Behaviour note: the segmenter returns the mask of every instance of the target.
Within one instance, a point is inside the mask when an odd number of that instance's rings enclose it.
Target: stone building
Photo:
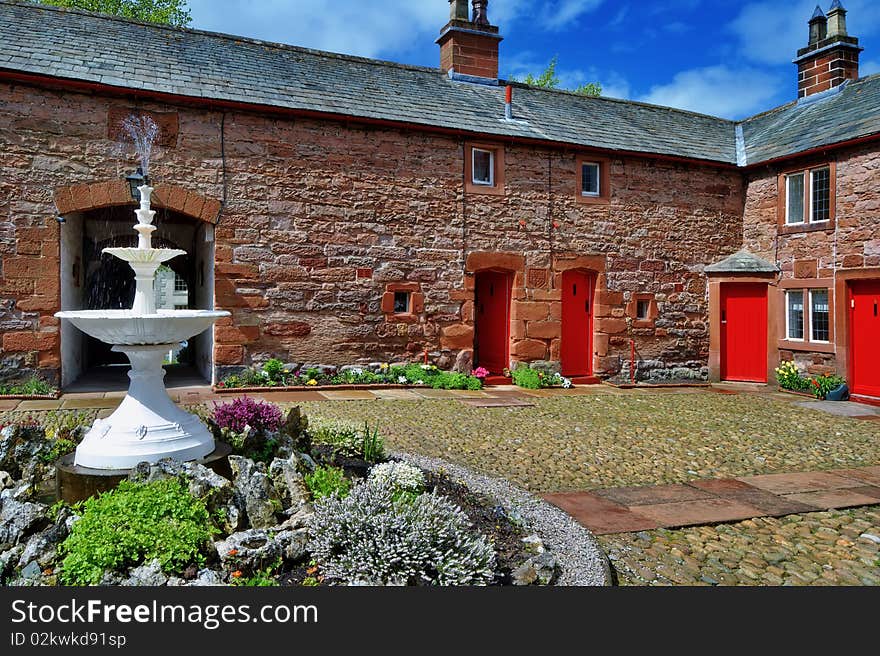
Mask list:
[[[56,310],[125,303],[127,279],[100,255],[102,248],[129,240],[133,203],[126,177],[137,167],[132,151],[121,145],[120,122],[130,115],[149,115],[163,128],[153,169],[159,241],[189,253],[168,263],[187,284],[190,307],[230,309],[232,317],[189,344],[206,379],[275,355],[289,361],[334,364],[428,358],[444,367],[482,365],[497,373],[514,361],[558,360],[566,376],[605,377],[628,371],[634,351],[644,375],[766,381],[781,358],[793,358],[811,370],[852,374],[861,393],[880,397],[876,340],[880,326],[868,308],[880,295],[880,197],[877,190],[880,77],[858,78],[859,41],[848,35],[841,3],[811,19],[809,45],[798,54],[799,100],[741,123],[639,103],[534,88],[498,80],[500,31],[486,21],[485,4],[472,21],[466,0],[450,0],[451,18],[440,34],[440,68],[423,68],[0,0],[0,323],[3,372],[9,375],[35,370],[68,384],[100,361],[77,330],[54,319]]]

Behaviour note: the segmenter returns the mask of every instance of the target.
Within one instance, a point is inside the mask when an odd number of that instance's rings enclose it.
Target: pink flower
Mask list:
[[[489,376],[490,372],[486,369],[482,367],[478,367],[472,371],[472,376],[473,376],[482,380]]]

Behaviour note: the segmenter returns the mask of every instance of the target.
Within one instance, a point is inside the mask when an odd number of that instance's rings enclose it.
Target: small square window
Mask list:
[[[793,340],[804,340],[804,295],[802,290],[795,290],[786,293],[787,323],[787,338]]]
[[[583,196],[596,197],[600,196],[601,191],[600,170],[600,165],[597,163],[582,163],[581,180],[581,193]]]
[[[175,274],[174,290],[177,292],[184,292],[188,291],[188,287],[186,281],[183,277],[178,274]]]
[[[804,223],[805,218],[804,213],[804,187],[805,177],[803,173],[786,176],[787,195],[786,210],[786,224],[799,224]]]
[[[394,292],[394,314],[406,314],[411,312],[411,292]]]
[[[817,342],[830,342],[829,304],[829,293],[827,289],[810,291],[811,305],[811,340]]]
[[[472,182],[476,185],[493,187],[495,183],[494,163],[495,157],[494,152],[487,150],[476,148],[472,148]]]
[[[650,304],[650,300],[637,300],[636,315],[636,320],[649,320]]]

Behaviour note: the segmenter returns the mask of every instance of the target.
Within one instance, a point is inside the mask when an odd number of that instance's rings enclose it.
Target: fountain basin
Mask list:
[[[154,263],[158,265],[182,255],[186,255],[186,251],[175,249],[157,249],[149,248],[119,247],[117,248],[107,248],[103,249],[103,253],[112,255],[124,261],[131,263]]]
[[[118,345],[146,345],[178,343],[200,334],[212,326],[218,319],[230,316],[229,311],[187,310],[161,310],[149,315],[136,315],[130,310],[90,310],[86,311],[65,311],[56,313],[56,317],[67,320],[82,331],[106,343]]]

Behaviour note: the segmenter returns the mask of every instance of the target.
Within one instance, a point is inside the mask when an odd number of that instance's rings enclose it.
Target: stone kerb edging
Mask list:
[[[562,570],[556,585],[569,586],[612,586],[612,575],[607,557],[590,531],[583,527],[563,511],[502,479],[492,478],[437,458],[404,453],[392,453],[392,457],[400,459],[426,470],[444,473],[454,480],[465,484],[470,490],[488,497],[492,502],[502,506],[511,517],[518,519],[530,530],[538,534],[548,548],[557,558]]]

